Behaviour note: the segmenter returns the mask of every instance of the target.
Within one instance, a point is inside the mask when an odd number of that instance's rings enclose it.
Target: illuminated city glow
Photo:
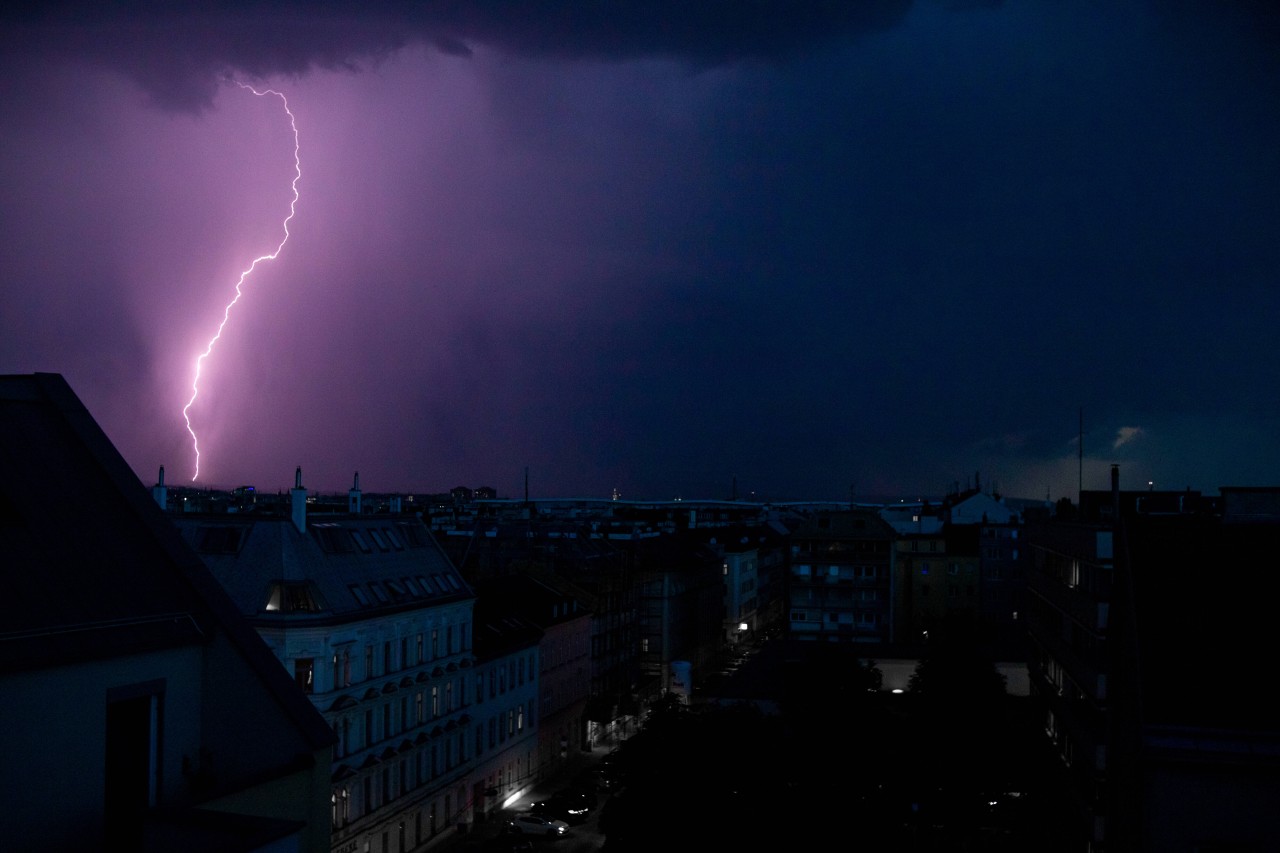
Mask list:
[[[292,194],[289,213],[283,220],[283,237],[273,252],[256,257],[240,275],[235,287],[235,295],[225,306],[222,320],[203,351],[196,360],[190,398],[182,411],[187,430],[191,437],[194,455],[194,469],[192,481],[198,479],[200,466],[200,454],[198,438],[191,422],[189,412],[199,393],[199,383],[204,363],[211,353],[228,321],[232,307],[236,305],[242,294],[242,287],[261,261],[275,260],[290,237],[289,223],[294,216],[299,197],[298,184],[301,176],[298,133],[295,116],[289,108],[287,99],[283,93],[273,89],[258,90],[247,84],[236,81],[236,85],[259,97],[274,95],[280,98],[285,112],[289,119],[294,139],[294,177],[291,184]]]

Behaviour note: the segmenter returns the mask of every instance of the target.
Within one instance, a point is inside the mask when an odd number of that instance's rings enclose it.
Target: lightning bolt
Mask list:
[[[196,358],[190,398],[182,411],[187,430],[191,437],[195,459],[193,482],[199,477],[200,453],[197,435],[191,424],[189,412],[199,393],[199,383],[204,362],[210,355],[228,321],[231,310],[241,298],[243,285],[260,263],[275,259],[290,237],[289,224],[295,214],[299,195],[297,187],[301,176],[298,133],[295,116],[290,110],[285,94],[272,89],[258,90],[247,84],[236,81],[236,85],[259,97],[271,95],[279,97],[291,125],[294,141],[294,156],[295,174],[291,186],[293,195],[288,216],[284,218],[282,225],[284,234],[279,244],[273,252],[259,256],[241,273],[235,287],[235,295],[225,307],[222,320],[202,353]]]

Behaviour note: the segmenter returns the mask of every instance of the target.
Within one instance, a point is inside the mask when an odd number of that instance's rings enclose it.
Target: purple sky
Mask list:
[[[976,476],[1014,497],[1074,496],[1080,474],[1078,431],[1084,409],[1084,488],[1106,488],[1110,463],[1120,463],[1123,488],[1280,484],[1280,281],[1280,27],[1266,2],[977,2],[755,3],[749,19],[739,3],[460,2],[407,13],[396,4],[331,0],[303,16],[286,3],[204,3],[168,17],[55,3],[0,13],[0,373],[61,372],[144,482],[189,483],[196,459],[183,419],[196,364],[249,262],[277,247],[291,198],[294,140],[279,98],[253,96],[229,79],[283,92],[297,121],[302,178],[289,239],[276,259],[258,264],[204,368],[191,420],[201,442],[200,484],[287,489],[299,464],[309,489],[345,491],[357,470],[365,491],[433,491],[490,484],[506,497],[532,496],[729,497],[796,499],[937,495]]]

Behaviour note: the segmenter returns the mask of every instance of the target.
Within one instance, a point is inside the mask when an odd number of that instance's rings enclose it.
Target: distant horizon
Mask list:
[[[714,497],[710,496],[636,497],[586,494],[556,495],[530,493],[527,503],[580,501],[598,503],[637,504],[668,503],[708,503],[750,505],[829,504],[840,506],[875,506],[912,505],[920,503],[940,504],[953,495],[972,491],[972,486],[954,492],[908,497],[897,495],[856,495],[852,498],[804,497],[773,498],[763,497]],[[288,495],[293,485],[262,489],[252,482],[229,486],[198,484],[174,484],[166,481],[165,488],[172,492],[177,491],[200,493],[230,494],[241,488],[252,488],[255,494]],[[479,486],[458,485],[436,490],[389,490],[360,488],[361,496],[367,498],[400,497],[446,497],[456,488],[464,488],[474,491],[488,487],[483,484]],[[1260,488],[1252,485],[1240,486],[1225,484],[1212,490],[1189,488],[1167,489],[1121,489],[1125,493],[1147,491],[1171,494],[1194,492],[1206,497],[1221,496],[1221,488]],[[1054,505],[1060,500],[1004,494],[1000,492],[999,499],[1025,505]],[[343,498],[348,496],[352,486],[339,489],[313,488],[303,484],[308,496]],[[490,500],[507,503],[525,503],[525,496],[505,495],[499,490],[494,489],[496,497]],[[1109,486],[1082,490],[1088,492],[1106,492]],[[993,495],[992,489],[983,488],[980,494]],[[1068,496],[1073,505],[1078,503],[1078,496]]]

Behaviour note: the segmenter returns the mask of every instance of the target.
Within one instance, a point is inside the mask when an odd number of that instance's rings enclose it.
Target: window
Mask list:
[[[340,652],[335,652],[333,656],[333,685],[335,689],[350,686],[351,682],[350,657],[349,652],[344,649]]]
[[[295,660],[295,681],[304,692],[309,694],[313,692],[314,684],[314,658],[300,658]]]
[[[269,593],[269,598],[265,608],[268,611],[297,612],[317,612],[321,609],[308,583],[276,583],[271,585]]]
[[[417,724],[422,724],[425,720],[425,698],[424,691],[419,690],[415,694],[415,719]]]
[[[416,664],[422,664],[424,661],[424,637],[422,633],[418,633],[416,636]]]
[[[367,553],[371,550],[369,545],[360,531],[353,530],[351,533],[352,538],[356,543],[358,547],[362,552]]]
[[[370,606],[370,601],[367,595],[363,589],[356,585],[349,585],[349,589],[358,602],[362,606]]]
[[[335,790],[331,796],[332,824],[334,828],[339,828],[348,824],[350,818],[349,809],[349,788],[341,787]]]
[[[378,530],[370,528],[369,533],[374,542],[380,550],[384,551],[388,550],[387,544]]]
[[[161,743],[159,736],[163,715],[163,681],[154,681],[108,689],[105,724],[105,813],[107,838],[117,838],[142,831],[132,816],[156,804],[157,793],[160,789]]]
[[[364,678],[367,680],[374,677],[374,661],[373,646],[369,644],[365,646]]]

